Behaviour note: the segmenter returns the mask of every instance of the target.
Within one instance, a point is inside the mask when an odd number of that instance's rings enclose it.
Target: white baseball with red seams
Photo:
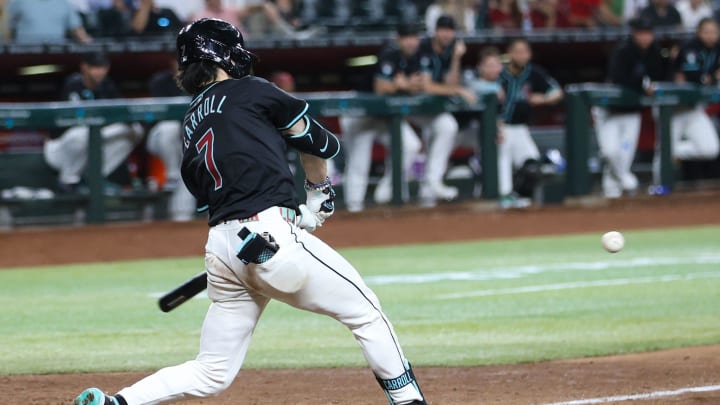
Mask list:
[[[625,242],[624,236],[620,232],[616,231],[611,231],[606,233],[602,237],[602,244],[605,250],[611,253],[616,253],[623,249]]]

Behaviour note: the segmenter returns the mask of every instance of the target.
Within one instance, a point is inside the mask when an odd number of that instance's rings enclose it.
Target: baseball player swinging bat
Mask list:
[[[347,327],[357,341],[378,383],[391,405],[427,405],[409,362],[404,355],[390,322],[382,310],[379,300],[352,265],[331,247],[311,233],[332,215],[335,197],[328,177],[326,160],[335,157],[340,150],[338,138],[308,115],[308,103],[251,74],[256,57],[246,49],[241,32],[229,23],[216,19],[201,19],[186,26],[177,36],[178,78],[183,88],[194,97],[182,122],[183,156],[181,171],[183,181],[203,209],[209,211],[205,261],[206,271],[161,299],[161,309],[175,308],[207,286],[210,301],[200,334],[200,350],[195,359],[162,369],[111,395],[94,386],[84,390],[75,398],[75,405],[144,405],[164,403],[195,397],[203,398],[218,395],[233,382],[242,366],[258,319],[269,302],[275,300],[296,308],[331,317]],[[298,151],[305,174],[306,206],[299,204],[294,179],[286,160],[288,147]]]

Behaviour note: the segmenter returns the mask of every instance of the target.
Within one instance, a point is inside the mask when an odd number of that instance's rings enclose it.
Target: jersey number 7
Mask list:
[[[209,128],[199,140],[196,144],[196,149],[199,154],[204,154],[205,164],[208,171],[213,178],[216,191],[222,188],[223,184],[223,180],[214,159],[214,133],[212,128]]]

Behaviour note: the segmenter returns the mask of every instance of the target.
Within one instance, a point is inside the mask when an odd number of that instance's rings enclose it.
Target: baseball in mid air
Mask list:
[[[616,253],[623,249],[625,242],[624,236],[620,232],[616,231],[611,231],[604,234],[601,239],[603,247],[607,251],[611,253]]]

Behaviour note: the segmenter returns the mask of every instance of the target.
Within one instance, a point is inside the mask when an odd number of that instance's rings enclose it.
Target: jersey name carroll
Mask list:
[[[188,117],[189,121],[186,119],[184,127],[187,137],[191,137],[194,131],[197,129],[198,125],[203,119],[211,114],[222,114],[222,107],[228,96],[224,95],[216,101],[216,96],[213,95],[208,98],[201,98],[196,101],[201,103],[197,107],[197,109],[191,112]],[[191,104],[191,110],[193,107]]]
[[[280,132],[291,127],[306,114],[309,105],[303,100],[296,98],[263,79],[251,76],[238,79],[232,79],[214,83],[194,98],[183,121],[184,151],[181,171],[184,182],[201,206],[209,210],[211,226],[227,220],[248,218],[272,206],[277,206],[298,209],[293,176],[288,165],[286,137]]]

